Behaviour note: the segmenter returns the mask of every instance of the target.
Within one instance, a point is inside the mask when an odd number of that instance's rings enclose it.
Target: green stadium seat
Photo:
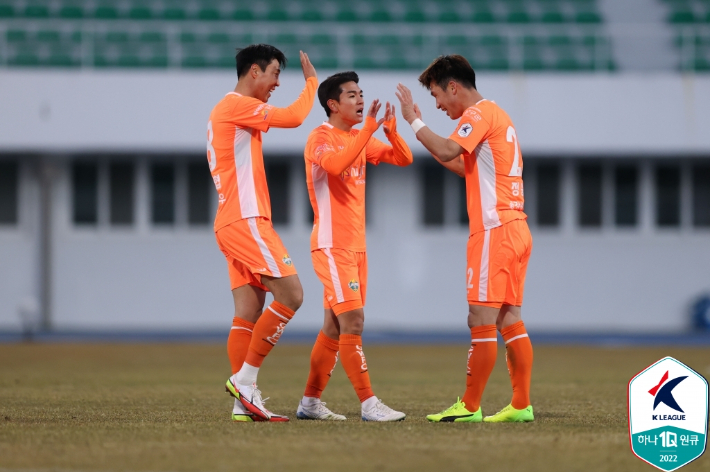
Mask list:
[[[166,20],[181,20],[186,19],[187,15],[184,9],[175,7],[170,7],[163,10],[162,18]]]
[[[14,43],[21,42],[25,42],[27,39],[27,33],[23,30],[8,30],[6,34],[6,38],[8,42]]]
[[[523,63],[523,70],[528,71],[538,71],[545,70],[545,65],[542,59],[538,56],[530,56],[524,58]]]
[[[290,16],[288,11],[284,9],[272,9],[268,11],[266,16],[266,20],[271,21],[290,21]]]
[[[146,60],[142,62],[142,65],[146,67],[157,68],[164,68],[168,66],[168,57],[164,55],[155,55]]]
[[[60,42],[60,35],[58,31],[47,30],[37,31],[36,39],[41,42]]]
[[[367,44],[370,42],[370,36],[368,36],[360,34],[356,34],[351,37],[351,40],[352,44],[358,45],[362,45]]]
[[[111,43],[127,43],[129,38],[127,32],[108,32],[105,36],[105,41]]]
[[[94,17],[98,19],[114,19],[118,18],[118,12],[116,8],[112,6],[99,6],[94,13]]]
[[[359,70],[363,70],[374,69],[378,68],[377,64],[372,58],[366,57],[357,57],[353,64],[354,69]]]
[[[128,18],[136,20],[144,20],[151,19],[153,16],[152,10],[148,7],[144,6],[135,6],[130,8],[128,14]]]
[[[445,44],[451,46],[464,45],[468,45],[469,41],[467,37],[462,35],[452,35],[454,36],[450,36],[446,37]]]
[[[557,10],[547,10],[541,15],[540,19],[541,23],[554,24],[564,23],[565,19],[561,11]]]
[[[710,70],[710,61],[704,58],[696,58],[693,65],[694,65],[694,70],[697,72],[709,72]]]
[[[323,21],[323,17],[322,13],[318,10],[314,9],[306,9],[301,15],[300,19],[303,21],[314,22],[318,22]]]
[[[26,6],[24,13],[26,17],[39,18],[45,18],[49,17],[49,11],[48,7],[44,5],[39,5],[34,4]]]
[[[471,21],[478,23],[492,23],[496,21],[496,20],[493,14],[490,10],[478,10],[472,15]]]
[[[269,40],[281,46],[282,51],[285,46],[294,45],[298,45],[299,43],[297,36],[295,34],[283,33],[279,34],[270,36]]]
[[[477,43],[482,46],[488,46],[486,47],[495,46],[504,46],[507,42],[507,38],[501,36],[491,35],[486,35],[479,37]]]
[[[406,58],[400,55],[393,55],[387,60],[386,65],[386,69],[398,70],[402,70],[409,69],[410,65],[406,59]]]
[[[187,56],[182,61],[182,67],[187,68],[201,68],[206,67],[207,64],[205,58],[201,56]]]
[[[84,18],[84,11],[82,7],[74,5],[70,6],[62,6],[59,11],[59,15],[61,18],[72,19]]]
[[[502,71],[509,70],[509,64],[508,59],[496,57],[490,60],[485,63],[485,69],[497,71]]]
[[[158,43],[166,41],[163,33],[155,31],[145,31],[140,34],[140,41],[144,43]]]
[[[214,62],[215,67],[228,69],[232,68],[236,68],[236,60],[234,56],[228,56],[220,56],[215,63]]]
[[[569,36],[561,35],[554,35],[549,37],[547,42],[550,46],[557,47],[566,47],[572,45],[572,40]]]
[[[310,36],[309,40],[310,44],[317,45],[323,45],[334,44],[336,43],[336,39],[334,36],[326,34],[315,34]]]
[[[82,32],[80,31],[73,31],[70,36],[70,40],[75,43],[78,43],[82,41]]]
[[[380,9],[372,12],[369,17],[369,21],[376,22],[392,22],[392,15],[386,10]]]
[[[404,22],[415,23],[419,23],[426,22],[427,18],[425,14],[420,10],[411,9],[405,13],[404,18]]]
[[[195,33],[183,32],[180,35],[180,42],[183,43],[192,43],[196,42],[197,39]]]
[[[217,8],[203,8],[198,11],[198,20],[208,20],[210,21],[215,20],[219,20],[223,17],[220,12]]]
[[[392,46],[400,44],[400,36],[396,35],[383,35],[375,37],[374,43],[384,46]]]
[[[589,11],[585,11],[579,12],[575,15],[575,22],[583,24],[596,24],[601,23],[601,17],[598,13]]]
[[[8,63],[9,65],[18,66],[35,66],[40,65],[39,57],[35,54],[22,52],[15,55],[9,58]]]
[[[578,61],[575,57],[562,57],[557,60],[555,64],[555,70],[571,72],[583,70],[585,69],[584,65]]]
[[[531,19],[529,14],[524,10],[515,10],[517,11],[512,11],[508,13],[507,18],[506,17],[508,23],[514,23],[519,24],[530,23]]]
[[[445,11],[440,13],[438,17],[438,21],[444,23],[456,23],[461,22],[461,16],[457,12],[453,11]]]
[[[133,68],[141,66],[141,62],[140,58],[136,55],[130,54],[125,54],[120,56],[119,56],[115,64],[116,66],[121,67]]]
[[[234,11],[232,15],[232,19],[238,21],[249,21],[254,20],[254,14],[251,10],[245,9],[238,9]]]
[[[253,40],[252,35],[247,33],[248,34],[242,34],[231,37],[233,38],[233,44],[240,46],[245,46],[251,44],[252,44]]]
[[[357,14],[353,10],[347,9],[345,10],[340,10],[336,15],[336,21],[343,22],[354,22],[358,20]]]
[[[671,12],[667,20],[671,23],[677,24],[694,23],[696,19],[693,10],[679,10]]]
[[[49,56],[47,63],[48,65],[58,67],[74,67],[80,65],[80,61],[74,59],[71,55],[64,53],[54,53]]]
[[[4,4],[0,5],[0,18],[11,18],[15,16],[15,11],[13,6],[11,5]]]
[[[338,61],[336,57],[322,57],[314,60],[313,65],[318,69],[336,69],[338,66]]]
[[[217,44],[224,43],[228,43],[230,42],[230,38],[228,34],[224,33],[211,33],[213,34],[209,34],[207,39],[209,43]]]

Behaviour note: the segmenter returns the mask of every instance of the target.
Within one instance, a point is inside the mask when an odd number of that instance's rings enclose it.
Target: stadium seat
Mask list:
[[[72,19],[84,18],[84,11],[82,7],[77,5],[70,6],[66,5],[61,7],[59,11],[59,15],[61,18]]]
[[[222,43],[228,43],[230,42],[230,38],[228,34],[224,33],[212,33],[208,35],[207,39],[209,43],[217,44]]]
[[[219,9],[211,7],[206,7],[198,10],[197,16],[199,20],[206,20],[210,21],[223,19],[221,13]]]
[[[112,6],[104,5],[96,8],[94,13],[94,17],[98,19],[114,19],[118,18],[118,10]]]
[[[15,16],[15,11],[13,6],[11,5],[4,4],[0,5],[0,18],[10,18]]]
[[[409,9],[405,14],[403,18],[405,22],[412,23],[422,23],[427,21],[427,17],[423,11],[416,9]]]
[[[195,34],[190,32],[182,32],[180,35],[180,42],[183,43],[194,43],[198,40]]]
[[[540,20],[543,23],[554,24],[565,23],[565,18],[561,11],[557,10],[547,10],[542,13]]]
[[[334,36],[326,34],[315,34],[310,36],[309,43],[313,45],[323,45],[334,44],[336,43],[336,39]]]
[[[506,18],[508,23],[530,23],[531,19],[527,11],[523,9],[516,9],[509,12]]]
[[[492,23],[496,21],[496,20],[492,12],[489,10],[483,9],[485,10],[477,10],[471,18],[471,21],[478,23]]]
[[[164,9],[162,14],[162,18],[166,20],[181,20],[186,19],[187,15],[184,9],[175,7],[171,7]]]
[[[588,24],[592,23],[596,24],[597,23],[601,23],[601,18],[599,14],[595,12],[589,11],[578,12],[575,16],[575,20],[577,23]]]
[[[302,12],[300,19],[303,21],[314,22],[318,22],[323,21],[323,16],[320,10],[316,9],[307,9]]]
[[[42,30],[37,32],[36,39],[41,42],[51,43],[60,41],[60,35],[58,31],[48,30]]]
[[[238,21],[249,21],[254,20],[255,16],[252,10],[239,8],[235,10],[232,14],[231,19]]]
[[[273,9],[269,10],[266,16],[266,20],[271,21],[286,21],[290,20],[290,16],[288,11],[284,9],[279,8],[277,9]]]
[[[151,19],[153,16],[152,10],[146,6],[135,6],[130,8],[128,12],[128,18],[136,20],[144,20]]]
[[[141,33],[139,38],[141,42],[146,43],[158,43],[166,41],[163,33],[156,31],[145,31]]]
[[[31,4],[27,6],[26,5],[24,13],[26,17],[39,18],[45,18],[49,17],[49,11],[48,7],[44,5],[35,4]]]
[[[105,36],[105,41],[111,43],[124,43],[128,41],[128,34],[125,32],[112,31],[114,32],[108,32]]]
[[[32,53],[20,53],[13,56],[8,59],[8,64],[16,66],[36,66],[41,64],[37,55]]]
[[[315,59],[313,61],[314,66],[319,69],[336,69],[338,66],[338,62],[337,57],[333,56],[334,57],[323,57]]]
[[[438,17],[438,21],[444,23],[456,23],[461,22],[461,16],[457,12],[453,11],[445,11],[440,13]]]
[[[23,30],[8,30],[6,34],[6,38],[8,42],[13,43],[22,42],[26,41],[27,37],[27,33]]]
[[[377,9],[371,13],[368,19],[372,22],[376,22],[380,23],[385,22],[391,22],[392,18],[391,14],[386,10],[382,9]]]
[[[199,68],[206,67],[207,64],[205,58],[201,56],[189,56],[182,59],[182,67],[187,68]]]
[[[671,23],[677,24],[694,23],[696,19],[693,10],[677,10],[671,12],[667,20]]]

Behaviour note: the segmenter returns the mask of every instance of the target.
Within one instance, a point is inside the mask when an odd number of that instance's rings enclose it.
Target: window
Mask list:
[[[151,167],[151,182],[152,196],[151,200],[152,218],[153,223],[160,224],[173,224],[175,220],[175,172],[173,164],[153,164]]]
[[[697,227],[710,227],[710,164],[698,165],[693,167],[693,194],[692,198],[693,206],[693,224]]]
[[[89,163],[75,162],[72,168],[73,202],[73,220],[75,224],[90,225],[96,225],[98,217],[98,167],[96,163]]]
[[[433,164],[425,164],[421,166],[423,189],[423,224],[429,226],[442,226],[444,222],[444,176],[445,168],[437,163]]]
[[[134,167],[133,163],[127,162],[112,162],[109,166],[109,191],[110,205],[109,203],[110,216],[109,220],[112,225],[132,225],[134,220]]]
[[[290,166],[288,162],[273,162],[265,165],[265,169],[267,177],[267,181],[271,203],[272,221],[275,224],[289,224],[290,194]]]
[[[600,227],[602,223],[602,167],[597,164],[583,164],[578,167],[578,184],[579,224],[582,227]]]
[[[188,223],[192,225],[208,225],[211,219],[210,204],[210,198],[212,194],[214,186],[208,167],[202,160],[198,162],[189,162],[187,168],[188,176]]]
[[[18,220],[18,186],[19,174],[17,161],[0,161],[0,224],[5,225],[17,224]]]
[[[540,226],[549,226],[554,227],[559,225],[560,221],[560,169],[558,164],[542,164],[537,167],[537,203],[536,207],[537,223]]]
[[[637,226],[638,194],[638,169],[634,166],[629,165],[616,167],[614,176],[615,194],[615,224],[618,226]]]
[[[680,225],[680,170],[679,166],[660,166],[656,168],[655,176],[656,190],[656,222],[659,227],[676,227]]]

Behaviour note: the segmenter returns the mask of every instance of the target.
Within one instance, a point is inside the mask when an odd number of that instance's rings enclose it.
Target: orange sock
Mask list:
[[[533,351],[532,346],[524,325],[522,320],[500,330],[506,345],[506,359],[513,389],[512,406],[517,409],[523,409],[530,405],[529,393],[530,389],[531,374],[533,359]]]
[[[260,367],[264,359],[275,345],[278,341],[284,330],[286,325],[294,315],[294,311],[274,300],[264,311],[257,322],[255,323],[252,337],[246,357],[245,362],[254,367]]]
[[[321,330],[312,349],[310,360],[310,370],[305,391],[304,396],[311,397],[320,398],[331,376],[337,362],[339,347],[339,342],[326,336]]]
[[[471,345],[468,356],[466,390],[462,400],[465,404],[467,410],[474,412],[479,409],[482,396],[486,384],[495,364],[497,353],[497,334],[495,325],[485,325],[471,328]]]
[[[341,334],[339,338],[339,344],[342,364],[345,371],[355,390],[361,403],[374,395],[371,386],[365,356],[362,349],[362,340],[360,335]]]
[[[251,340],[254,327],[254,323],[249,322],[238,317],[234,317],[232,327],[228,339],[227,347],[229,360],[231,365],[232,374],[236,374],[240,369],[245,359]]]

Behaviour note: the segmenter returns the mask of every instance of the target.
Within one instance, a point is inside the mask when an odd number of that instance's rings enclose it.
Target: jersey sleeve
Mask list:
[[[473,151],[484,138],[490,130],[490,123],[483,115],[479,109],[472,107],[465,111],[458,124],[457,129],[448,137],[458,144],[468,153],[472,153]]]
[[[264,132],[268,130],[270,125],[270,121],[273,115],[274,107],[255,98],[251,97],[241,96],[236,102],[226,119],[230,123],[243,128],[252,128]]]
[[[306,81],[306,85],[296,101],[286,108],[273,108],[272,116],[270,119],[270,126],[278,128],[292,128],[300,126],[309,114],[312,108],[318,83],[317,78],[311,77]]]
[[[308,148],[313,150],[307,153],[306,159],[317,164],[327,172],[332,175],[339,175],[346,169],[352,165],[366,146],[372,135],[377,130],[377,124],[374,119],[367,117],[365,122],[365,126],[361,129],[356,138],[351,140],[348,145],[341,150],[336,150],[336,148],[329,139],[325,138],[329,134],[325,132],[320,132],[315,136],[312,145]]]

